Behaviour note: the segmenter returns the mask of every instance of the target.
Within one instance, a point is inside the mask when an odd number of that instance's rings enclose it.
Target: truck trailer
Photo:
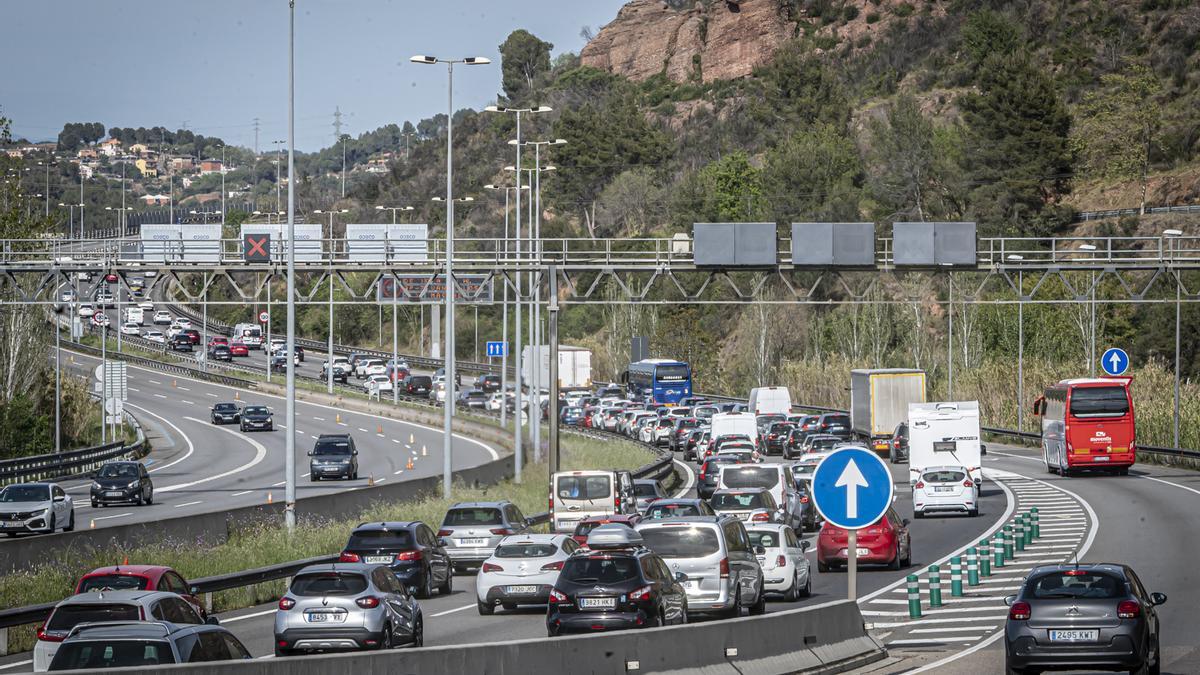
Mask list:
[[[860,437],[876,452],[882,455],[888,455],[890,439],[897,426],[907,420],[909,403],[926,403],[925,384],[926,374],[920,369],[856,369],[851,371],[851,427],[854,433]]]
[[[591,387],[591,350],[561,344],[558,349],[558,371],[559,387],[564,390],[575,389],[586,389]],[[538,384],[541,388],[548,390],[550,385],[550,345],[541,345],[540,350],[540,370],[537,371],[540,377]],[[522,351],[522,374],[525,383],[532,383],[534,347],[525,346]]]

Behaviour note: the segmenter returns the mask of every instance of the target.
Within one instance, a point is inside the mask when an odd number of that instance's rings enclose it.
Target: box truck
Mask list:
[[[758,387],[751,389],[748,401],[748,409],[756,415],[773,414],[790,414],[792,403],[790,393],[787,387],[779,386],[771,387]]]
[[[560,389],[585,389],[591,387],[591,351],[578,347],[560,345],[558,349],[558,376]],[[542,344],[540,352],[539,386],[548,391],[550,384],[550,347]],[[534,370],[533,347],[527,346],[522,349],[522,375],[525,382],[530,383]]]
[[[851,371],[851,427],[854,433],[861,437],[876,452],[886,456],[889,449],[890,438],[898,425],[907,420],[909,403],[926,403],[924,371],[913,369],[856,369]]]
[[[714,413],[711,418],[711,426],[710,437],[714,440],[727,435],[747,435],[752,443],[757,441],[758,431],[755,414],[750,412],[733,412],[731,413]]]
[[[977,401],[960,402],[913,403],[908,406],[910,484],[914,484],[926,468],[938,466],[963,466],[977,483],[982,480],[982,466],[981,461],[983,450],[979,417],[979,406]]]

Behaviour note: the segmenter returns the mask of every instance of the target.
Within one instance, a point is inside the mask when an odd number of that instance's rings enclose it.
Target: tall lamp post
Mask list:
[[[330,210],[324,211],[317,209],[314,214],[329,214],[329,229],[328,234],[330,263],[329,276],[328,315],[328,339],[326,365],[327,394],[333,394],[334,315],[333,317],[334,274],[332,270],[332,262],[334,254],[334,244],[333,221],[336,213],[348,213],[350,209]],[[288,358],[294,358],[290,353]],[[395,390],[395,382],[392,389]]]
[[[75,206],[81,208],[81,220],[82,218],[82,204],[71,204],[62,202],[58,202],[58,206],[63,207],[67,207],[69,210],[69,234],[68,239],[73,238],[75,233],[73,215]],[[80,239],[82,239],[82,227],[81,225],[80,235]]]
[[[1024,344],[1023,327],[1023,304],[1025,296],[1023,286],[1023,269],[1018,269],[1018,389],[1017,393],[1018,417],[1018,430],[1024,430],[1024,413],[1025,409],[1023,379],[1023,348]],[[1016,254],[1008,254],[1007,260],[1014,263],[1019,263],[1024,260],[1023,256]]]
[[[295,36],[295,0],[289,0],[289,90],[288,113],[288,169],[287,248],[287,277],[286,346],[288,357],[286,361],[286,412],[285,463],[285,523],[289,534],[294,531],[296,522],[295,503],[295,474],[296,470],[295,445],[296,412],[295,397],[295,254],[295,205],[294,182],[291,178],[294,174],[295,68],[294,50]]]
[[[1175,357],[1173,431],[1173,447],[1180,448],[1180,368],[1181,364],[1180,355],[1181,333],[1181,290],[1182,280],[1179,276],[1179,269],[1175,268],[1176,299],[1175,304]],[[1182,236],[1183,232],[1177,229],[1168,229],[1163,231],[1163,236],[1169,238],[1171,257],[1174,258],[1175,240]],[[1171,265],[1174,269],[1174,259]]]
[[[502,312],[502,341],[506,346],[501,358],[501,392],[502,396],[501,411],[501,426],[506,428],[507,422],[507,373],[508,351],[508,283],[503,283]],[[484,189],[495,190],[503,190],[505,197],[504,226],[504,252],[503,257],[507,262],[509,251],[509,214],[510,204],[509,195],[510,191],[518,193],[522,190],[528,190],[530,186],[500,186],[492,184],[487,184]],[[516,388],[520,388],[520,353],[519,349],[520,337],[519,329],[520,317],[518,312],[517,319],[517,340],[518,346],[515,356],[515,368],[517,373]],[[522,455],[516,454],[516,475],[519,479],[522,466]],[[518,211],[516,221],[519,229],[520,217]],[[514,275],[519,286],[519,275]],[[520,304],[518,296],[518,309]]]
[[[392,295],[393,351],[393,364],[398,363],[398,339],[397,294],[396,279],[393,275]],[[392,207],[377,205],[375,209],[381,211],[391,211],[392,215],[392,225],[396,224],[396,215],[398,211],[413,211],[414,207],[410,205],[397,207]],[[398,406],[398,387],[393,385],[392,389],[393,395],[393,404]],[[380,306],[381,339],[382,341],[382,306]],[[423,306],[418,305],[423,319],[424,313]]]
[[[448,74],[447,145],[446,204],[447,208],[446,229],[446,353],[445,357],[446,387],[446,399],[444,409],[443,489],[445,498],[450,498],[452,483],[452,420],[454,404],[453,400],[455,363],[454,342],[454,287],[452,270],[454,231],[453,164],[453,144],[452,137],[453,115],[453,68],[456,63],[467,65],[485,65],[490,63],[490,59],[483,57],[466,57],[462,59],[441,59],[427,54],[410,57],[410,62],[427,65],[446,64]]]

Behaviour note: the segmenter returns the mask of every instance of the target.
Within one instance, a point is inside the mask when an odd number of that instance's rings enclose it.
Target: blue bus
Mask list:
[[[647,359],[630,364],[627,373],[627,389],[634,400],[653,402],[657,404],[674,405],[682,398],[691,396],[692,388],[690,366],[685,362],[663,359]]]

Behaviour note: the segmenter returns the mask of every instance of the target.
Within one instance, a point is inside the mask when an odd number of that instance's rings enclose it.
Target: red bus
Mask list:
[[[1135,422],[1132,400],[1129,389],[1131,377],[1112,377],[1097,379],[1077,379],[1065,380],[1046,388],[1044,394],[1034,401],[1033,414],[1040,416],[1042,423],[1042,458],[1048,472],[1066,476],[1079,469],[1100,469],[1124,476],[1136,461]]]

